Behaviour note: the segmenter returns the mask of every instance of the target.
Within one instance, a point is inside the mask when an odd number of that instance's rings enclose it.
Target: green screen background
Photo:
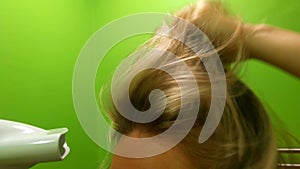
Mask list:
[[[139,12],[171,12],[194,0],[132,0],[128,1],[114,0],[11,0],[0,0],[0,118],[22,122],[48,129],[62,127],[66,127],[70,130],[67,136],[68,143],[71,148],[71,153],[64,161],[37,165],[32,169],[68,169],[75,168],[96,169],[106,153],[89,139],[80,126],[73,107],[72,96],[72,75],[77,56],[87,39],[98,29],[113,20],[126,15]],[[243,79],[263,101],[270,108],[279,116],[289,130],[300,139],[300,127],[299,123],[300,115],[300,80],[267,64],[256,61],[248,61],[242,75]],[[224,0],[233,11],[241,16],[245,21],[255,23],[267,23],[300,32],[300,2],[296,0],[242,0]],[[148,36],[132,37],[119,44],[108,54],[109,58],[105,60],[111,65],[106,65],[102,71],[109,71],[109,67],[117,65],[122,57],[124,57],[140,43],[144,41]],[[97,78],[97,84],[109,78],[107,74]]]

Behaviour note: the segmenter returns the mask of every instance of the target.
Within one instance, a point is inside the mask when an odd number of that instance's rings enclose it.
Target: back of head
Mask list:
[[[149,94],[156,89],[162,90],[167,101],[162,114],[156,120],[146,123],[135,122],[124,117],[116,108],[112,102],[105,101],[105,104],[110,104],[109,114],[117,131],[128,136],[132,136],[132,133],[139,133],[139,137],[147,137],[159,134],[171,127],[178,118],[178,114],[183,106],[187,107],[194,103],[196,98],[193,97],[193,93],[199,94],[201,99],[198,109],[198,115],[192,128],[183,140],[177,145],[189,161],[193,168],[235,169],[247,168],[260,169],[269,169],[276,168],[277,164],[276,142],[272,127],[267,113],[258,99],[254,94],[234,73],[234,68],[233,64],[238,63],[246,56],[243,53],[243,44],[239,44],[238,38],[242,38],[240,30],[236,30],[237,35],[227,40],[235,42],[235,46],[233,49],[230,43],[223,46],[216,41],[217,37],[209,36],[220,55],[226,77],[227,88],[226,89],[226,99],[224,111],[220,122],[213,135],[205,142],[200,144],[198,141],[200,132],[204,125],[211,105],[211,80],[218,81],[218,79],[210,79],[209,73],[203,63],[203,59],[209,59],[210,55],[210,50],[205,50],[205,43],[203,38],[195,37],[193,32],[184,25],[180,25],[176,19],[168,26],[170,34],[178,34],[178,36],[184,36],[184,41],[180,41],[164,36],[159,35],[160,31],[165,28],[158,30],[158,35],[155,36],[140,49],[135,53],[138,55],[137,59],[128,69],[125,76],[119,78],[119,82],[129,80],[132,74],[139,72],[130,83],[129,92],[129,97],[132,104],[137,110],[144,111],[148,110],[151,106],[149,99]],[[177,57],[177,59],[186,64],[192,73],[193,78],[189,73],[185,72],[183,67],[178,65],[179,61],[175,61],[169,58],[172,53]],[[201,56],[185,44],[187,42],[203,49]],[[209,3],[207,7],[212,8],[216,11],[222,12],[221,4]],[[178,17],[192,22],[191,16],[186,13],[179,13]],[[190,81],[196,81],[198,87],[197,90],[190,87]],[[182,104],[181,96],[185,94],[189,104]],[[161,48],[164,52],[158,53],[151,50]],[[189,13],[191,13],[198,8],[189,8]],[[174,72],[173,76],[168,73],[165,69]],[[164,69],[154,69],[151,67],[159,67]],[[183,123],[189,119],[181,119]],[[178,81],[184,86],[179,86]],[[177,130],[180,132],[180,125]],[[235,51],[229,53],[225,51]],[[228,55],[232,55],[230,60]],[[126,95],[121,92],[120,95]]]

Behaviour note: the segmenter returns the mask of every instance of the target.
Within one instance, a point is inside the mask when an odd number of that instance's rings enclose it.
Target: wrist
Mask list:
[[[259,59],[259,55],[256,53],[257,47],[258,49],[263,36],[267,33],[271,31],[272,27],[269,26],[265,24],[244,24],[242,30],[243,28],[244,40],[244,44],[246,48],[249,55],[249,58],[252,58]]]

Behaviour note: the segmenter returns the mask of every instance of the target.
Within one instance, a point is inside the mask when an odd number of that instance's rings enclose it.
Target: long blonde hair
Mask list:
[[[267,113],[260,101],[254,94],[234,73],[235,69],[233,65],[245,60],[247,53],[241,40],[245,37],[239,25],[234,34],[226,41],[218,41],[218,35],[208,35],[219,54],[226,74],[227,90],[226,102],[222,118],[212,137],[202,144],[198,142],[199,135],[207,116],[211,103],[211,85],[208,72],[203,64],[203,60],[198,57],[196,53],[183,43],[168,37],[159,36],[155,36],[140,49],[150,49],[158,47],[174,54],[182,61],[186,63],[193,74],[198,86],[199,91],[191,91],[187,89],[186,93],[193,92],[198,92],[201,97],[201,102],[195,124],[186,137],[180,142],[179,146],[188,157],[194,168],[235,169],[245,168],[250,169],[272,169],[277,167],[278,159],[276,141],[273,129]],[[177,118],[181,103],[181,95],[179,87],[175,79],[165,72],[157,69],[149,69],[139,73],[131,82],[129,92],[130,100],[136,109],[143,111],[149,109],[150,103],[148,98],[151,91],[155,89],[159,89],[163,91],[167,99],[166,107],[162,115],[157,119],[148,123],[139,123],[129,120],[121,115],[115,107],[111,98],[101,92],[102,105],[108,107],[107,111],[113,123],[114,128],[121,134],[128,135],[134,131],[138,131],[146,135],[155,135],[163,132],[172,126]],[[152,65],[171,66],[177,71],[182,81],[189,81],[190,77],[184,75],[180,67],[176,68],[176,63],[169,63],[164,55],[158,55],[143,56],[146,52],[138,52],[140,56],[132,66],[128,68],[128,75],[132,71],[136,71],[144,67],[151,67]],[[176,27],[176,20],[168,26],[173,28],[172,33],[186,36],[185,40],[190,42],[195,45],[201,44],[201,38],[194,37],[192,32],[179,26]],[[199,7],[195,5],[184,9],[177,13],[177,16],[190,22],[196,25],[205,32],[205,23],[199,26],[195,21],[194,16]],[[223,14],[225,11],[220,3],[211,3],[204,3],[206,10],[213,14]],[[209,58],[210,52],[204,52],[202,58]],[[126,76],[119,80],[126,80]],[[193,102],[193,98],[190,98],[190,102]]]

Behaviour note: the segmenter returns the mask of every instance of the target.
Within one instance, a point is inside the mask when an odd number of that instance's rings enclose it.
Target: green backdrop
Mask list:
[[[64,161],[36,165],[34,169],[75,169],[79,168],[96,169],[105,153],[91,141],[81,128],[74,111],[72,99],[72,75],[77,56],[87,39],[98,29],[112,20],[130,14],[140,12],[171,12],[194,0],[133,0],[127,1],[113,0],[0,0],[0,118],[28,123],[47,129],[67,126],[70,130],[67,136],[67,141],[71,148],[71,153]],[[268,106],[278,115],[293,134],[300,138],[300,127],[299,123],[300,115],[300,80],[288,74],[269,65],[256,61],[248,61],[242,78]],[[245,21],[255,23],[266,23],[271,24],[300,32],[300,2],[296,0],[242,0],[224,0],[234,11],[242,16]],[[116,57],[108,59],[112,65],[117,65],[118,61],[128,53],[148,36],[141,36],[128,39],[117,46],[109,55]],[[101,79],[96,81],[101,84]]]

